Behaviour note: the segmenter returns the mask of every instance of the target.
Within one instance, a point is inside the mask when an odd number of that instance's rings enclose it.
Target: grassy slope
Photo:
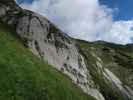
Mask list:
[[[91,43],[87,42],[78,40],[77,43],[78,45],[81,49],[81,51],[85,56],[87,60],[88,66],[89,71],[90,69],[91,75],[92,75],[94,79],[96,84],[100,86],[100,89],[101,91],[104,95],[107,100],[120,100],[123,98],[119,98],[122,96],[118,96],[118,94],[112,88],[110,84],[106,84],[106,83],[100,74],[99,75],[97,71],[97,67],[96,63],[97,59],[92,55],[93,53],[97,56],[100,57],[103,62],[103,66],[107,68],[115,74],[123,83],[128,85],[129,86],[133,89],[133,50],[125,46],[113,44],[109,43],[101,42],[102,43],[98,42]]]
[[[113,44],[109,43],[101,44],[94,43],[93,46],[98,47],[98,50],[96,51],[98,56],[102,59],[103,62],[105,67],[111,70],[116,76],[120,78],[120,79],[123,83],[129,85],[133,90],[133,49],[130,48],[126,46]]]
[[[71,82],[65,75],[61,74],[45,62],[42,61],[36,57],[23,46],[20,41],[16,39],[15,34],[13,35],[14,32],[8,27],[6,25],[0,24],[0,100],[95,100],[91,97],[86,95],[87,94],[82,93],[80,89],[76,87]]]

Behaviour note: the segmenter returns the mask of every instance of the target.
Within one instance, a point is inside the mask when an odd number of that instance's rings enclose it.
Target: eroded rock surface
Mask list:
[[[2,20],[12,26],[15,27],[16,31],[18,35],[24,43],[24,45],[30,49],[33,53],[42,59],[47,60],[49,64],[53,65],[54,66],[59,70],[66,74],[67,75],[71,78],[73,82],[82,88],[84,92],[88,93],[88,94],[93,96],[99,100],[104,100],[104,98],[100,92],[95,88],[94,87],[94,83],[88,70],[87,70],[84,58],[79,52],[74,42],[71,38],[61,31],[54,25],[45,18],[40,15],[30,11],[24,10],[18,7],[11,8],[10,4],[9,6],[0,4],[2,5],[0,9],[0,17],[4,17]]]

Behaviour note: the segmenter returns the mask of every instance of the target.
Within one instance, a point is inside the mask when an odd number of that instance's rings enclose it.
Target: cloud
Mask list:
[[[122,44],[133,43],[132,39],[133,37],[133,29],[132,31],[133,24],[133,20],[129,20],[131,21],[120,21],[114,22],[109,32],[105,33],[100,37],[101,39],[102,40],[103,40],[111,42],[116,42],[114,43]]]
[[[129,25],[127,24],[132,24],[132,22],[122,22],[124,21],[118,22],[114,22],[113,19],[113,12],[115,12],[115,10],[109,8],[104,5],[100,5],[99,1],[97,0],[35,0],[30,4],[25,3],[21,4],[22,7],[39,13],[45,16],[49,19],[66,33],[73,37],[85,40],[92,41],[98,40],[100,39],[112,42],[119,43],[124,43],[131,42],[129,38],[131,38],[131,31],[128,29],[133,25]],[[128,37],[127,35],[128,33]]]

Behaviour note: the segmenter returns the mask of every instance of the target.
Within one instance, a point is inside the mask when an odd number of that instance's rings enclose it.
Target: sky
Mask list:
[[[133,8],[133,0],[100,0],[100,3],[106,5],[111,8],[118,8],[119,9],[118,13],[116,13],[115,17],[114,15],[115,19],[116,20],[129,20],[133,19],[133,12],[132,14]]]
[[[133,12],[132,14],[133,8],[133,0],[17,0],[18,4],[22,7],[36,12],[46,17],[63,31],[72,37],[84,40],[91,41],[102,40],[115,43],[122,44],[133,43]]]

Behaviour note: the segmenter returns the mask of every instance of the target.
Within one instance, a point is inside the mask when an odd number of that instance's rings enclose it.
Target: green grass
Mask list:
[[[11,28],[6,25],[0,23],[0,100],[94,100],[92,97],[85,94],[77,87],[72,83],[70,79],[56,70],[51,66],[47,64],[47,62],[42,61],[31,53],[28,49],[26,49],[16,37],[15,33]]]
[[[80,51],[85,57],[86,58],[86,62],[88,66],[89,67],[87,67],[91,74],[94,81],[97,87],[97,85],[98,85],[101,92],[107,100],[125,100],[123,96],[121,95],[117,89],[112,88],[112,84],[111,84],[104,79],[101,71],[100,74],[97,68],[98,68],[95,62],[99,60],[96,57],[100,57],[99,58],[103,61],[102,66],[107,68],[117,76],[124,84],[129,86],[129,87],[133,88],[133,80],[131,78],[133,75],[133,51],[129,48],[128,47],[123,45],[119,45],[103,42],[102,43],[98,42],[87,42],[79,40],[76,40],[77,44],[81,50]],[[97,56],[95,57],[93,56],[92,54],[94,54]]]

